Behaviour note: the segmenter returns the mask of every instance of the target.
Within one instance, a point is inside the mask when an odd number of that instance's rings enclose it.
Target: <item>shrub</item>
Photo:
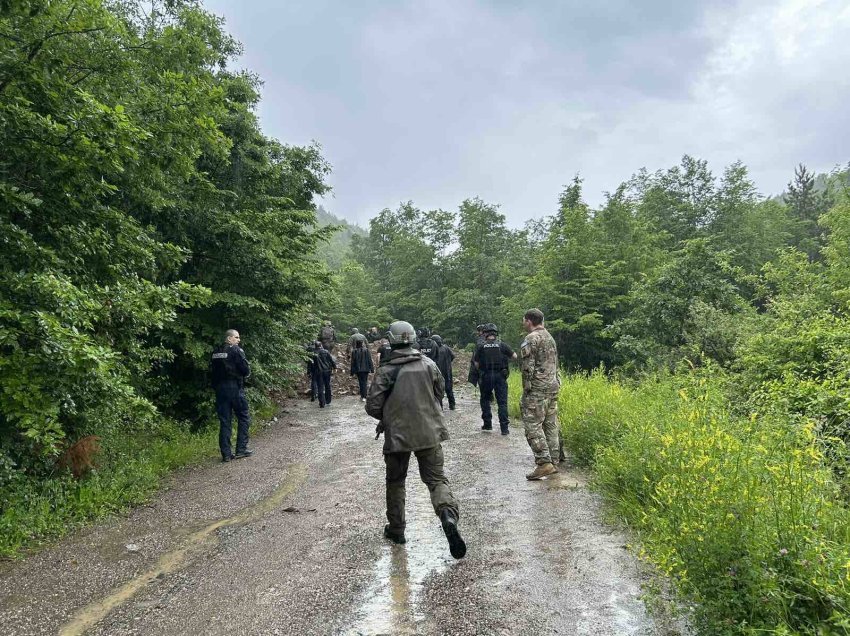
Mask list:
[[[616,511],[638,534],[641,541],[640,556],[671,577],[682,596],[697,604],[698,625],[705,634],[790,633],[813,634],[848,633],[850,610],[850,518],[812,420],[798,427],[774,415],[743,418],[732,414],[717,381],[706,379],[716,368],[653,381],[631,388],[597,375],[570,377],[561,388],[561,420],[567,445],[578,459],[595,463],[595,483]]]

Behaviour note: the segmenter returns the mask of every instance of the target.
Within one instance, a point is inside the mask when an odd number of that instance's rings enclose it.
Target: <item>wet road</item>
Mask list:
[[[454,561],[412,459],[408,481],[406,546],[395,546],[382,539],[384,504],[382,443],[374,440],[374,424],[355,397],[338,399],[327,410],[305,401],[288,403],[278,423],[252,441],[256,456],[224,465],[213,461],[179,473],[153,503],[126,516],[86,530],[18,563],[0,564],[0,623],[3,634],[158,634],[345,634],[484,634],[641,635],[660,634],[640,600],[640,576],[634,560],[624,548],[625,538],[601,522],[598,498],[587,491],[584,474],[568,468],[543,482],[527,482],[523,475],[533,468],[532,458],[520,428],[507,437],[482,432],[474,394],[467,389],[459,396],[457,412],[445,412],[452,439],[445,444],[446,470],[461,507],[460,528],[469,548],[465,560]]]

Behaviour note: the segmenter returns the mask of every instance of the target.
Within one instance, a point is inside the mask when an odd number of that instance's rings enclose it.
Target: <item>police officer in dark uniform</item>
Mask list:
[[[456,403],[453,388],[453,372],[452,365],[455,355],[451,348],[443,343],[442,339],[439,335],[435,334],[430,337],[436,343],[438,351],[436,363],[445,381],[445,394],[448,399],[449,409],[455,411]]]
[[[309,376],[311,385],[310,386],[311,402],[315,401],[318,395],[318,381],[316,371],[316,350],[315,341],[309,343],[305,346],[308,356],[306,365],[307,369],[307,375]]]
[[[437,359],[438,347],[434,340],[430,336],[430,328],[423,328],[417,331],[418,341],[417,339],[418,346],[418,350],[424,355],[428,357],[435,363]]]
[[[316,378],[319,403],[320,408],[325,408],[326,405],[330,405],[332,398],[331,378],[333,370],[337,368],[337,364],[336,360],[329,351],[325,349],[322,342],[318,340],[314,342],[316,359],[315,357],[314,377]]]
[[[383,364],[387,360],[388,360],[392,352],[392,348],[387,338],[385,338],[380,341],[380,345],[378,350],[379,354],[379,366]]]
[[[487,431],[492,430],[491,396],[494,392],[498,409],[499,421],[502,435],[509,435],[509,423],[507,403],[508,393],[507,381],[509,361],[518,357],[509,346],[498,339],[498,328],[492,323],[488,323],[484,328],[483,333],[485,337],[484,341],[479,344],[473,356],[473,363],[479,372],[480,401],[483,423],[482,430]]]
[[[229,329],[225,335],[225,343],[216,348],[211,358],[212,383],[216,393],[216,408],[220,423],[219,444],[223,463],[233,459],[249,457],[254,453],[248,447],[250,418],[248,405],[244,391],[244,380],[251,372],[244,352],[239,345],[241,338],[237,330]],[[231,453],[232,412],[236,413],[238,424],[237,430],[236,453]]]
[[[478,386],[479,376],[479,372],[473,360],[471,360],[468,375],[468,382],[474,386]],[[476,328],[477,331],[476,348],[484,342],[483,330],[486,324],[479,324]]]

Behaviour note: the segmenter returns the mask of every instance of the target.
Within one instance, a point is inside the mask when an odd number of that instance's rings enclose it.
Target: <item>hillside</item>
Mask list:
[[[320,205],[317,209],[317,216],[320,226],[336,225],[340,228],[328,243],[320,245],[317,253],[328,265],[333,270],[339,269],[345,261],[352,236],[357,235],[366,236],[367,232],[358,226],[350,223],[330,213]]]

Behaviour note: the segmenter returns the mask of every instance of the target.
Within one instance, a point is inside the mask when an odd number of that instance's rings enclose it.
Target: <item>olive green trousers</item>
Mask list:
[[[444,459],[442,447],[439,445],[432,448],[415,451],[421,479],[429,489],[431,501],[435,514],[439,516],[443,509],[447,508],[453,512],[455,517],[459,519],[458,505],[451,491],[444,469]],[[405,528],[405,508],[406,492],[405,485],[411,453],[407,452],[388,453],[384,455],[386,467],[386,513],[391,532],[403,533]]]

